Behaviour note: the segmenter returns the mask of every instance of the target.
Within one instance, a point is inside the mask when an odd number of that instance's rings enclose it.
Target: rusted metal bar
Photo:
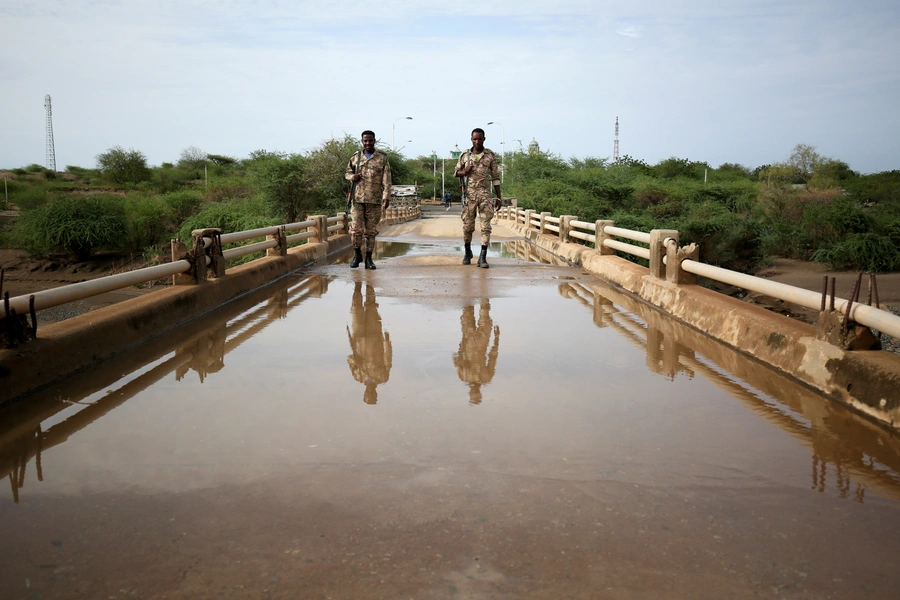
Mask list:
[[[824,312],[826,307],[827,292],[828,282],[828,275],[823,276],[823,281],[821,303],[820,312]]]
[[[875,307],[880,309],[880,307],[877,284],[877,279],[873,273],[872,279],[874,295]]]
[[[861,281],[862,273],[859,273],[846,306],[843,324],[843,332],[846,336],[849,330],[850,312],[853,304],[859,293],[859,288],[861,285]]]
[[[867,303],[870,307],[872,305],[873,293],[873,284],[874,274],[869,272],[868,283],[868,299]]]
[[[4,304],[5,316],[8,317],[10,316],[10,298],[9,293],[8,291],[3,294],[4,300]]]
[[[836,282],[836,278],[832,276],[831,280],[830,303],[830,310],[834,312],[835,306],[835,298]]]
[[[35,307],[35,297],[32,293],[29,300],[29,314],[30,312],[32,327],[31,325],[32,332],[32,336],[36,339],[37,329],[37,321]]]

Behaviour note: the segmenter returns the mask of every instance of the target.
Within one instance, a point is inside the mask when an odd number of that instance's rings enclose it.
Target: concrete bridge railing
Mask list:
[[[679,247],[679,232],[674,230],[654,230],[648,233],[615,227],[614,222],[609,220],[586,222],[569,215],[555,217],[547,212],[538,213],[534,211],[510,206],[501,208],[498,217],[518,224],[528,230],[558,238],[560,243],[590,243],[601,256],[620,251],[649,261],[651,276],[678,284],[696,284],[699,276],[785,301],[813,310],[826,311],[826,289],[819,293],[699,262],[699,249],[695,244]],[[835,297],[832,288],[832,300],[827,303],[830,313],[837,313],[843,323],[855,323],[872,328],[895,338],[900,338],[900,317],[877,307],[860,303],[855,300]],[[628,242],[637,242],[646,246],[639,246]]]
[[[3,311],[0,315],[0,332],[5,331],[22,340],[36,337],[36,312],[42,310],[171,276],[174,285],[197,285],[211,278],[220,278],[226,275],[227,261],[258,252],[266,252],[267,256],[286,256],[289,247],[302,243],[325,243],[335,236],[349,233],[349,216],[342,212],[334,216],[314,215],[303,221],[237,232],[223,233],[217,229],[201,229],[193,231],[190,247],[175,238],[171,243],[171,262],[11,298],[8,293],[3,294]],[[389,223],[408,220],[420,216],[422,210],[414,203],[402,203],[386,210],[382,221]],[[31,313],[30,335],[22,335],[24,315]],[[224,249],[228,245],[263,237],[265,241]],[[2,293],[2,279],[0,279],[0,293]]]

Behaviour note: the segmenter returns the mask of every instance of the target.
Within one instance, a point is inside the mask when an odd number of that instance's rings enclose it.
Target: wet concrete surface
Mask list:
[[[348,269],[346,258],[287,278],[0,414],[0,474],[8,475],[10,490],[0,500],[0,591],[11,598],[896,598],[900,578],[895,563],[900,551],[900,444],[889,432],[553,258],[516,239],[492,245],[488,270],[460,266],[460,243],[383,243],[377,255],[378,270]]]

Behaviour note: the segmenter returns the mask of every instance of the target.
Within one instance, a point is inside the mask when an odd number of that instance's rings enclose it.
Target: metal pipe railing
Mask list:
[[[278,246],[278,240],[274,239],[229,249],[223,251],[223,257],[227,260],[266,250]]]
[[[737,272],[692,260],[684,260],[681,264],[682,269],[690,273],[798,305],[816,311],[820,310],[822,294],[785,284]],[[896,338],[900,338],[900,317],[889,312],[861,303],[853,303],[849,316],[851,320]],[[850,300],[835,297],[835,310],[844,313]]]
[[[650,251],[648,248],[644,248],[615,240],[607,239],[603,241],[603,245],[606,247],[633,255],[648,260],[650,259]]]
[[[191,267],[191,263],[185,259],[177,261],[68,285],[10,298],[9,307],[21,315],[29,313],[30,307],[30,297],[34,296],[34,307],[35,311],[51,308],[63,304],[146,282],[187,272]]]

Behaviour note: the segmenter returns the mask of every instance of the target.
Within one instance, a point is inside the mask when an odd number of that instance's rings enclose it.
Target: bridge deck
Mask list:
[[[459,243],[440,231],[459,228],[458,218],[436,216],[419,227],[393,226],[378,251],[378,271],[352,270],[342,261],[296,274],[34,399],[46,411],[38,423],[5,416],[0,434],[1,466],[13,485],[0,510],[0,587],[13,597],[321,597],[476,598],[787,597],[894,598],[900,581],[900,444],[890,434],[571,267],[523,260],[525,246],[497,231],[488,270],[461,266]]]

